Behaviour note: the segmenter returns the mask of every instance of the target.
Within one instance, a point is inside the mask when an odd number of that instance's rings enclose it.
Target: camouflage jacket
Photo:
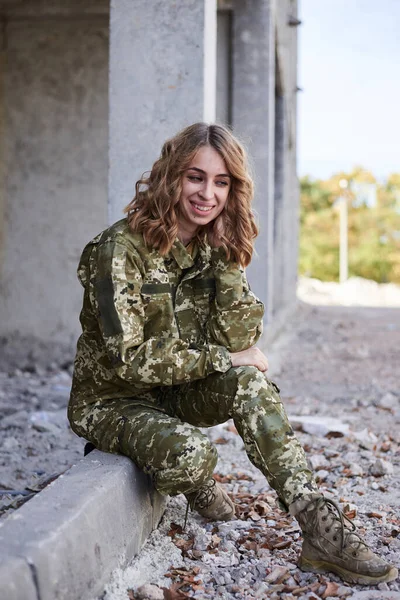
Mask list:
[[[226,372],[231,366],[229,352],[236,352],[254,345],[262,331],[263,305],[249,289],[243,270],[233,263],[227,261],[222,250],[212,248],[206,244],[197,248],[193,257],[177,239],[170,253],[163,257],[158,251],[149,249],[145,246],[142,235],[132,233],[124,218],[94,238],[84,249],[78,269],[78,276],[84,288],[83,306],[80,317],[83,332],[78,341],[70,404],[84,404],[107,398],[133,397],[158,386],[169,386],[203,378],[214,372]]]

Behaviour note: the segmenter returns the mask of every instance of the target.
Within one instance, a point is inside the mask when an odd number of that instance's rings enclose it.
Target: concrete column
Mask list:
[[[5,192],[4,194],[5,186],[5,110],[4,81],[6,65],[6,58],[4,50],[4,30],[0,30],[0,280],[1,282],[5,253]]]
[[[218,11],[217,18],[217,94],[216,119],[218,123],[231,125],[231,113],[232,103],[231,94],[232,72],[232,50],[231,46],[232,38],[232,10]]]
[[[234,5],[233,46],[233,98],[232,117],[234,129],[242,138],[247,145],[253,164],[256,188],[255,209],[258,215],[261,232],[256,245],[257,252],[248,271],[248,275],[252,289],[266,303],[266,321],[270,320],[272,308],[273,272],[274,257],[273,252],[274,167],[274,127],[275,51],[274,18],[272,0],[235,0]]]
[[[179,2],[156,0],[149,2],[145,0],[111,0],[110,21],[110,81],[109,100],[110,106],[109,129],[109,217],[110,223],[122,217],[122,210],[134,194],[134,185],[143,172],[149,170],[159,154],[164,141],[183,127],[199,120],[213,121],[215,117],[216,89],[216,0],[183,0]]]
[[[274,160],[275,164],[274,183],[274,270],[273,303],[272,310],[274,315],[279,312],[287,300],[285,293],[286,270],[289,266],[287,258],[289,258],[285,251],[286,247],[285,240],[291,237],[288,229],[291,219],[290,213],[287,213],[286,208],[288,198],[285,184],[287,183],[286,176],[288,172],[287,149],[287,134],[286,130],[287,126],[285,115],[285,98],[282,90],[280,86],[276,86],[275,101],[275,107]],[[276,64],[278,67],[278,60]]]
[[[276,45],[277,55],[276,60],[279,72],[276,103],[276,114],[275,165],[276,169],[275,178],[276,185],[275,194],[275,205],[281,192],[282,196],[279,205],[279,213],[278,218],[280,239],[276,240],[274,267],[276,272],[274,298],[274,313],[278,313],[283,307],[294,303],[296,293],[298,246],[299,210],[299,188],[296,171],[296,131],[297,67],[297,36],[298,28],[292,24],[297,18],[297,2],[293,0],[281,0],[276,6],[275,20],[276,24]]]

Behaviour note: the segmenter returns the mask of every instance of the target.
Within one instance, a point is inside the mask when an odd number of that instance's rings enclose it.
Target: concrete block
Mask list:
[[[0,590],[4,584],[11,585],[17,574],[17,563],[13,571],[8,571],[8,565],[14,563],[18,557],[25,560],[20,564],[21,574],[24,565],[29,564],[35,576],[39,600],[83,600],[92,598],[101,592],[113,569],[127,563],[140,549],[152,529],[158,524],[164,510],[164,499],[153,490],[151,482],[128,458],[94,451],[77,465],[73,467],[30,501],[9,517],[0,527],[0,546],[2,550],[4,568],[0,582]]]
[[[25,559],[14,556],[8,557],[4,556],[4,548],[0,555],[0,598],[3,600],[40,600],[37,595],[37,591],[31,569]]]

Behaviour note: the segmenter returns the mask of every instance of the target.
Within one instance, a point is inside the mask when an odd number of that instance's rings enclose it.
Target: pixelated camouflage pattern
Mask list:
[[[131,233],[124,219],[94,238],[86,247],[82,255],[78,271],[84,290],[84,300],[80,318],[83,332],[78,342],[71,396],[68,412],[73,430],[93,443],[101,450],[126,454],[152,478],[155,486],[162,494],[191,493],[211,477],[217,461],[217,452],[199,428],[221,423],[232,417],[243,440],[250,460],[265,474],[271,486],[276,489],[283,505],[288,506],[317,491],[304,454],[288,422],[276,386],[254,367],[232,368],[229,353],[246,349],[255,343],[261,334],[263,305],[250,291],[243,270],[226,259],[222,250],[212,249],[207,245],[194,247],[190,253],[178,240],[167,257],[146,248],[141,235]]]
[[[94,238],[84,249],[78,269],[78,276],[84,288],[84,299],[80,319],[83,333],[78,341],[69,413],[73,423],[75,406],[114,398],[133,397],[159,386],[169,386],[204,378],[211,373],[227,371],[232,364],[228,352],[246,349],[254,344],[261,334],[262,327],[263,305],[249,289],[243,270],[236,265],[228,263],[220,250],[213,250],[206,244],[195,249],[192,256],[177,239],[168,257],[162,257],[158,251],[146,248],[141,234],[134,234],[129,230],[127,222],[125,218]]]
[[[139,399],[143,405],[128,399],[111,400],[81,407],[76,414],[77,432],[83,434],[103,451],[119,452],[128,456],[143,470],[152,477],[155,487],[163,494],[189,493],[197,489],[212,476],[217,460],[217,453],[207,436],[198,428],[212,426],[232,418],[243,440],[246,451],[252,463],[262,471],[269,483],[277,492],[282,506],[287,508],[303,498],[320,495],[309,467],[303,450],[291,428],[279,395],[277,386],[254,367],[239,367],[230,369],[225,373],[214,373],[204,379],[168,388],[156,388]]]

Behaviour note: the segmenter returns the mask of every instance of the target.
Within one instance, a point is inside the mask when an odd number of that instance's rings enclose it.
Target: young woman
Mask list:
[[[263,305],[250,290],[243,270],[251,260],[257,229],[251,209],[253,189],[243,148],[231,132],[222,126],[196,123],[166,142],[148,177],[136,182],[136,195],[126,209],[127,216],[94,238],[84,249],[77,274],[85,290],[81,318],[83,332],[78,343],[69,413],[72,429],[101,450],[125,454],[153,479],[155,488],[164,495],[185,494],[191,508],[207,518],[226,520],[234,516],[234,503],[212,476],[217,460],[216,450],[198,427],[209,427],[233,418],[250,460],[262,471],[278,495],[282,507],[296,517],[305,536],[299,565],[305,570],[337,572],[345,581],[364,584],[392,581],[398,571],[370,551],[334,503],[319,492],[304,453],[289,424],[276,385],[265,376],[268,366],[267,357],[254,346],[262,332]]]

